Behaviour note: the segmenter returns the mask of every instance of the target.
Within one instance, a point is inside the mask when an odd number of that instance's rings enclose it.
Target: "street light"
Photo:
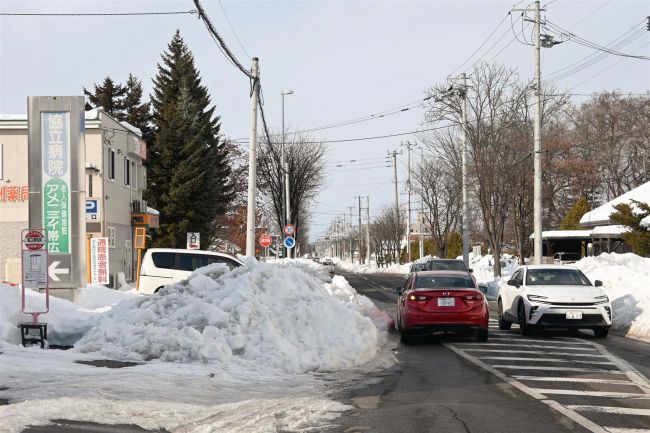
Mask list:
[[[284,222],[283,226],[291,222],[290,201],[289,174],[288,169],[288,165],[285,161],[285,118],[284,114],[285,110],[285,95],[290,95],[294,93],[292,89],[281,91],[282,101],[282,135],[281,158],[281,171],[284,171],[284,211],[285,209],[284,218]],[[287,247],[285,257],[290,258],[291,256],[291,250]]]

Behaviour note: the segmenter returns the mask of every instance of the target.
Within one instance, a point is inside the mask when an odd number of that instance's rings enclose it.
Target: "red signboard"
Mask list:
[[[43,231],[37,230],[28,230],[24,235],[23,240],[25,248],[31,251],[38,251],[43,249],[45,242],[45,237]]]
[[[259,240],[260,244],[261,245],[266,248],[267,248],[272,244],[273,240],[271,236],[267,233],[265,233],[261,235]]]

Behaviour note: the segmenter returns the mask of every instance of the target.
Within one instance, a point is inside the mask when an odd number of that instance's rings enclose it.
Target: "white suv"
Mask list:
[[[514,273],[506,286],[501,288],[498,294],[498,313],[499,329],[509,330],[513,322],[518,323],[522,334],[527,335],[533,328],[566,328],[573,330],[584,328],[592,329],[596,337],[606,337],[612,322],[612,307],[609,299],[602,289],[602,282],[596,280],[594,286],[581,271],[571,266],[555,265],[533,265],[519,267]]]

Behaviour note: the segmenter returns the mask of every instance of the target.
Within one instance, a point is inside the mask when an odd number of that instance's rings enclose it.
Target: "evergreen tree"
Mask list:
[[[582,216],[591,210],[586,197],[582,197],[575,203],[573,207],[569,210],[560,224],[560,229],[565,230],[576,230],[581,228],[579,223]]]
[[[83,91],[91,106],[96,107],[102,107],[103,111],[119,120],[124,120],[124,100],[127,92],[127,88],[114,82],[108,75],[101,85],[94,84],[94,91],[90,92],[84,86]]]
[[[159,64],[151,100],[153,111],[153,140],[148,156],[148,182],[147,201],[160,211],[160,229],[153,235],[153,246],[180,247],[185,245],[186,231],[197,231],[201,233],[201,248],[207,247],[214,238],[216,217],[224,214],[233,197],[233,183],[229,178],[231,174],[227,149],[219,137],[220,124],[206,87],[202,85],[199,73],[195,66],[193,56],[177,30]]]
[[[631,200],[631,204],[623,203],[614,206],[615,212],[610,215],[610,220],[615,224],[622,225],[630,229],[628,232],[623,234],[623,238],[625,242],[632,246],[635,253],[642,256],[650,256],[650,228],[641,225],[641,221],[650,215],[650,203],[639,202],[635,200]]]
[[[123,102],[124,108],[124,115],[122,119],[141,130],[145,141],[150,142],[151,123],[152,119],[150,102],[142,103],[142,94],[143,94],[141,82],[130,73],[125,86],[126,92]]]

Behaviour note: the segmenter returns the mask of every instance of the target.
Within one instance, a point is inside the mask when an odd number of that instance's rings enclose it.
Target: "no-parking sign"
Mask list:
[[[295,236],[295,234],[296,230],[294,225],[292,224],[286,224],[283,229],[283,233],[287,236],[291,237]]]

